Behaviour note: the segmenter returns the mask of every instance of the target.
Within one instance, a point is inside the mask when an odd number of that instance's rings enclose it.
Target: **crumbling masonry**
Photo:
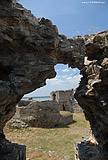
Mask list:
[[[87,148],[88,143],[80,143],[78,146],[78,153],[77,157],[82,160],[86,159],[99,160],[108,160],[108,91],[108,31],[86,37],[82,37],[78,36],[77,37],[69,38],[63,35],[59,35],[57,28],[50,20],[43,18],[36,19],[31,12],[22,7],[20,4],[13,4],[11,0],[0,0],[0,156],[1,160],[7,159],[18,160],[25,160],[25,147],[18,145],[13,144],[5,139],[5,136],[3,132],[3,129],[7,121],[11,119],[15,112],[15,108],[16,104],[20,101],[24,94],[31,92],[36,89],[45,85],[46,78],[53,78],[57,75],[54,70],[54,66],[59,63],[67,64],[72,68],[79,68],[83,77],[79,86],[76,92],[76,98],[79,104],[83,109],[86,118],[90,123],[91,129],[94,136],[97,142],[95,146],[95,152],[89,153],[92,149],[93,143]],[[87,65],[84,65],[84,57],[85,57],[92,62]],[[85,153],[85,147],[87,152]]]

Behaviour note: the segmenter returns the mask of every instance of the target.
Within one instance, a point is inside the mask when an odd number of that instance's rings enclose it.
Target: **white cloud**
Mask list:
[[[67,69],[63,69],[62,72],[69,72],[69,69],[65,68]]]
[[[67,77],[66,81],[67,80],[73,80],[73,78],[71,77]]]
[[[56,78],[60,78],[62,76],[56,76]]]
[[[79,75],[79,72],[77,68],[73,68],[73,69],[67,67],[69,66],[64,66],[60,65],[59,66],[55,66],[56,73],[57,72],[58,72],[56,77],[52,79],[47,79],[46,82],[46,86],[44,86],[31,93],[25,96],[31,96],[29,97],[36,96],[46,96],[51,95],[49,94],[53,91],[62,90],[75,89],[78,85],[80,81],[81,75]]]
[[[82,76],[83,75],[77,74],[79,75],[75,75],[74,77],[67,77],[66,80],[69,81],[79,81]]]
[[[72,69],[73,73],[74,72],[78,71],[76,69]]]
[[[64,81],[60,79],[56,78],[52,78],[54,79],[47,79],[46,82],[47,86],[49,84],[53,86],[56,85],[61,85]]]
[[[56,72],[59,72],[61,70],[57,69],[56,68]]]
[[[73,77],[70,76],[65,78],[67,79],[61,80],[63,79],[60,79],[56,78],[58,77],[51,79],[47,79],[46,83],[47,85],[42,87],[31,93],[25,96],[33,97],[31,96],[46,96],[51,95],[49,94],[53,91],[60,90],[64,90],[73,89],[71,88],[75,89],[79,84],[80,79],[81,75],[77,75]]]
[[[64,75],[60,77],[65,78],[69,75]]]

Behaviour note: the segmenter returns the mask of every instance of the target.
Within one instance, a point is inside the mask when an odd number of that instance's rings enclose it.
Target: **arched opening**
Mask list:
[[[74,90],[78,87],[80,80],[82,76],[81,74],[80,76],[80,70],[76,68],[71,69],[73,68],[68,67],[68,65],[60,64],[58,64],[54,67],[56,72],[56,77],[51,79],[47,79],[46,81],[46,85],[38,89],[37,90],[25,95],[24,95],[23,99],[29,99],[27,98],[31,97],[39,101],[44,100],[49,100],[50,98],[50,93],[53,91],[61,90],[65,90],[74,89]]]
[[[50,20],[43,18],[36,19],[30,11],[28,11],[18,4],[15,5],[11,4],[12,0],[5,0],[2,4],[1,0],[0,7],[2,8],[0,17],[0,33],[1,37],[0,42],[0,52],[1,50],[0,59],[1,72],[0,77],[1,78],[0,85],[0,95],[1,93],[0,102],[0,155],[1,159],[7,159],[11,156],[16,157],[13,159],[20,159],[19,157],[25,155],[25,150],[22,154],[22,149],[10,143],[10,147],[3,134],[3,129],[6,123],[13,115],[15,110],[15,106],[24,94],[28,93],[44,85],[47,78],[53,78],[55,74],[54,69],[54,65],[58,63],[68,64],[72,67],[77,67],[81,69],[84,66],[83,59],[85,55],[85,47],[86,49],[86,54],[92,62],[90,65],[86,66],[82,72],[83,78],[79,87],[76,94],[76,98],[84,110],[85,115],[87,119],[90,123],[93,133],[98,143],[94,146],[97,148],[97,152],[93,153],[89,152],[90,158],[95,159],[107,159],[108,155],[108,126],[107,122],[108,116],[108,82],[108,57],[108,31],[102,32],[95,35],[88,36],[81,38],[80,36],[69,38],[63,35],[59,35],[58,31],[56,27]],[[25,144],[29,141],[29,149],[31,149],[30,140],[31,142],[31,136],[33,137],[32,142],[35,142],[32,149],[36,150],[37,143],[38,137],[34,136],[34,129],[31,129],[21,133],[20,130],[17,136],[12,134],[13,130],[11,130],[10,138],[19,137],[20,134],[21,139],[19,138],[17,142],[21,142],[23,138]],[[63,128],[62,132],[62,136],[66,137],[66,140],[62,140],[60,132],[55,140],[61,139],[58,141],[53,141],[55,145],[55,150],[60,142],[63,142],[61,147],[63,148],[59,147],[63,154],[64,153],[63,146],[67,145],[71,141],[70,137],[72,137],[73,130],[68,130],[70,126],[67,126],[67,128]],[[58,133],[59,129],[57,131],[51,130],[54,134],[49,133],[49,129],[43,133],[40,129],[38,135],[41,135],[41,141],[46,145],[46,139],[49,143],[48,144],[49,147],[48,152],[50,153],[51,144],[51,139],[48,139],[49,135],[52,135],[52,137]],[[79,126],[81,126],[82,119],[78,123],[76,135],[77,134]],[[43,148],[45,151],[45,146],[38,146],[38,150]],[[67,146],[68,150],[74,146]],[[66,19],[63,13],[63,22]],[[67,129],[71,135],[66,134]],[[76,22],[80,23],[78,20],[76,21],[76,16],[74,16]],[[69,22],[74,22],[70,20],[68,13]],[[90,152],[92,144],[90,145],[89,150]],[[83,152],[81,156],[86,156]],[[56,8],[53,6],[54,12]],[[57,78],[55,82],[59,82]],[[28,138],[25,141],[25,136]],[[33,119],[31,115],[30,120]],[[92,157],[93,154],[96,158]],[[81,19],[84,19],[83,15]],[[70,33],[73,30],[72,27]],[[84,157],[83,159],[88,159]],[[78,138],[78,135],[75,136]],[[71,4],[69,7],[71,8]],[[77,14],[79,18],[80,16]],[[102,14],[105,16],[106,14]],[[88,4],[87,9],[88,11]],[[36,131],[37,134],[37,128]]]
[[[81,113],[75,113],[74,118],[72,123],[67,125],[61,126],[56,126],[53,128],[48,128],[46,129],[33,127],[25,128],[20,130],[16,128],[15,129],[11,129],[13,136],[11,136],[9,132],[5,134],[9,137],[10,135],[10,140],[13,141],[26,144],[27,148],[27,159],[29,156],[29,158],[34,160],[41,156],[43,157],[47,157],[48,160],[50,160],[50,158],[57,159],[62,158],[67,159],[74,158],[74,143],[73,139],[75,139],[81,137],[89,129],[89,125],[87,121],[85,119],[83,114]],[[39,93],[42,93],[43,96],[47,95],[48,97],[43,98],[44,101],[49,100],[49,96],[50,92],[58,90],[63,90],[76,89],[82,76],[80,75],[80,71],[76,68],[73,69],[68,67],[67,65],[59,64],[55,66],[55,69],[57,73],[56,77],[53,79],[48,79],[46,82],[46,86],[43,87],[39,89],[38,90],[38,94],[35,96],[36,91],[28,95],[26,95],[30,102],[31,101],[36,100],[36,96],[38,97],[37,99],[38,101],[42,100],[42,96]],[[67,107],[65,103],[63,101],[62,104],[61,108],[62,107],[61,111],[67,111]],[[53,93],[53,101],[55,101],[57,97],[56,98],[57,94]],[[66,112],[66,116],[63,112],[65,118],[66,117],[71,117],[71,113],[70,115]],[[70,99],[72,99],[73,98],[71,93],[69,93]],[[31,122],[34,124],[36,123],[35,119]],[[24,105],[24,107],[29,104],[21,104],[20,102],[20,105]],[[41,108],[37,111],[42,111]],[[21,110],[22,113],[25,110]],[[44,114],[44,118],[48,118],[45,116]],[[30,113],[29,109],[27,112]],[[72,138],[67,138],[67,137],[71,137]],[[61,148],[63,149],[61,151],[60,147]],[[24,122],[22,125],[24,126]],[[35,156],[33,159],[33,155]],[[54,107],[53,105],[52,108]],[[48,111],[47,109],[46,112]],[[19,135],[20,132],[20,137]],[[17,138],[12,138],[15,137]],[[32,141],[32,146],[31,144]]]

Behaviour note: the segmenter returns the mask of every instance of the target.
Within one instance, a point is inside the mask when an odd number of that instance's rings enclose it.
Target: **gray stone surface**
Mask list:
[[[41,127],[48,128],[56,126],[59,122],[60,116],[59,111],[59,107],[57,102],[55,100],[52,104],[52,101],[43,101],[39,102],[33,101],[28,104],[30,105],[24,106],[17,107],[17,111],[18,109],[20,113],[20,119],[30,126],[35,127]]]
[[[27,101],[21,100],[16,108],[16,112],[14,117],[13,118],[8,124],[10,127],[17,128],[27,128],[28,126],[35,127],[49,128],[61,125],[66,125],[73,122],[73,115],[71,112],[69,116],[65,116],[61,113],[60,112],[59,103],[55,101]]]
[[[108,35],[108,31],[94,35],[89,38],[76,37],[68,39],[63,35],[59,35],[57,28],[50,20],[44,18],[38,19],[33,16],[30,11],[24,9],[21,5],[17,4],[12,4],[12,0],[0,0],[0,138],[1,136],[0,143],[4,137],[3,132],[3,128],[6,122],[14,115],[15,111],[15,105],[19,102],[23,95],[32,91],[44,85],[47,78],[53,78],[56,74],[54,70],[54,66],[58,63],[68,64],[71,68],[77,68],[81,69],[81,73],[83,76],[79,87],[76,93],[76,98],[78,102],[83,109],[87,120],[89,120],[93,133],[95,137],[98,142],[99,147],[101,147],[103,153],[106,160],[108,159],[108,97]],[[86,43],[86,55],[90,61],[92,61],[89,65],[84,67],[85,45]]]
[[[81,140],[83,141],[76,142],[75,147],[75,160],[106,160],[107,158],[108,157],[104,155],[102,150],[97,144],[90,142],[92,141],[86,140]]]
[[[51,100],[54,100],[58,102],[59,104],[60,111],[68,111],[74,113],[82,113],[83,112],[82,108],[77,104],[79,103],[75,100],[74,96],[75,92],[76,91],[72,89],[70,90],[66,90],[52,91],[50,94],[50,95]]]
[[[50,20],[43,18],[38,19],[31,14],[31,12],[22,7],[20,4],[13,4],[11,0],[0,0],[0,144],[5,137],[3,133],[3,128],[8,120],[12,118],[15,113],[15,108],[16,104],[20,101],[24,94],[28,93],[46,84],[46,78],[52,78],[56,76],[56,74],[54,70],[54,66],[58,63],[69,64],[70,67],[76,67],[80,68],[83,66],[84,46],[84,41],[81,37],[77,37],[69,39],[62,35],[59,35],[57,28]],[[6,152],[3,159],[8,159],[8,154],[7,156]],[[7,143],[3,145],[7,151]],[[20,160],[26,160],[21,158],[20,158]],[[0,157],[3,155],[0,153]],[[19,160],[16,156],[15,158]],[[22,149],[19,151],[22,152]],[[17,148],[16,151],[17,153]]]
[[[60,116],[59,125],[65,126],[65,125],[73,123],[73,114],[71,112],[65,111],[60,111]]]
[[[35,127],[44,127],[48,128],[57,126],[58,125],[65,125],[73,122],[73,116],[70,112],[70,116],[68,113],[68,116],[63,116],[60,111],[68,111],[74,113],[81,113],[83,112],[81,107],[79,106],[77,101],[75,101],[74,96],[74,91],[73,89],[71,90],[66,90],[54,91],[50,93],[51,97],[51,100],[49,101],[34,101],[34,100],[30,98],[27,100],[21,100],[16,107],[16,111],[15,115],[11,121],[11,122],[7,124],[11,127],[20,128],[27,128],[28,126]]]
[[[101,148],[102,153],[103,151],[104,157],[102,154],[103,159],[106,160],[108,159],[108,111],[108,46],[106,38],[108,35],[108,31],[106,31],[93,36],[92,35],[92,40],[90,37],[86,42],[86,55],[91,62],[86,66],[84,68],[80,73],[84,76],[83,77],[79,86],[77,89],[75,96],[79,104],[83,109],[86,118],[90,123],[91,128],[94,136],[98,144],[98,147]],[[94,159],[98,160],[95,158],[94,158]]]
[[[22,7],[19,3],[15,5],[10,2],[5,0],[6,3],[0,0],[0,60],[0,117],[0,131],[2,131],[5,124],[15,113],[15,105],[17,104],[24,94],[28,93],[36,89],[45,85],[46,83],[46,79],[55,77],[56,73],[54,70],[54,66],[58,63],[68,64],[71,67],[75,67],[82,68],[83,64],[83,57],[85,52],[85,46],[83,38],[79,37],[70,38],[69,40],[66,36],[60,35],[59,34],[56,26],[52,24],[50,20],[43,18],[36,19],[31,12]]]
[[[68,111],[73,112],[73,107],[72,109],[74,98],[74,90],[73,89],[71,90],[66,90],[52,91],[50,94],[51,99],[57,101],[59,104],[60,111],[64,110],[62,111]]]
[[[72,104],[72,112],[75,113],[83,113],[83,109],[79,106],[78,102],[74,99],[73,103]]]
[[[26,149],[25,145],[21,145],[14,143],[12,143],[6,140],[2,140],[4,141],[0,142],[0,160],[26,160]]]

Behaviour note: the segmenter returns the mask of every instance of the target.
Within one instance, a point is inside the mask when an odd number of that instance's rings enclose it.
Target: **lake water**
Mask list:
[[[27,99],[32,98],[34,100],[39,101],[43,101],[50,100],[50,96],[43,96],[41,97],[23,97],[22,100],[29,100]]]

